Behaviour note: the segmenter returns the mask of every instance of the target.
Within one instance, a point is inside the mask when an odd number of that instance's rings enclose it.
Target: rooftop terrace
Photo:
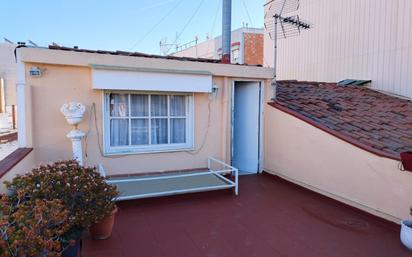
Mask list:
[[[112,237],[102,241],[93,241],[86,235],[84,240],[83,257],[120,257],[135,256],[154,257],[215,256],[219,257],[286,256],[332,256],[336,257],[345,256],[403,257],[411,254],[399,242],[399,226],[380,219],[285,181],[277,177],[266,174],[245,176],[240,177],[240,195],[236,197],[232,195],[232,190],[121,202]]]

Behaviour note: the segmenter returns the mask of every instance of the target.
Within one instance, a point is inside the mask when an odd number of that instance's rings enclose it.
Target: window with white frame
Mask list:
[[[192,135],[192,124],[193,120],[192,101],[192,96],[185,94],[171,94],[161,93],[157,94],[141,93],[129,93],[107,92],[105,96],[105,153],[124,153],[179,150],[179,149],[191,149],[193,140]]]

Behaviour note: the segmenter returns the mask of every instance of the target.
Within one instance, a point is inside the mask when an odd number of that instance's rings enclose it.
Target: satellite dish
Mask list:
[[[277,84],[276,80],[277,74],[277,40],[296,36],[300,35],[303,31],[308,30],[314,26],[310,22],[302,20],[299,15],[298,12],[300,5],[300,0],[273,0],[266,3],[264,7],[268,6],[267,12],[265,14],[265,21],[264,25],[266,30],[269,34],[269,36],[274,42],[274,76],[272,80],[273,95],[272,99],[275,100],[276,98],[276,88]]]

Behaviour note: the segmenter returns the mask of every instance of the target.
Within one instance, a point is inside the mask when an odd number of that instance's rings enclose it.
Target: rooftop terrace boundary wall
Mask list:
[[[399,223],[401,219],[410,218],[409,209],[412,204],[408,196],[412,195],[412,173],[399,170],[399,161],[375,155],[327,133],[308,123],[267,104],[265,108],[265,125],[264,170],[268,172],[337,200],[393,222]]]
[[[18,148],[13,152],[2,160],[0,162],[0,193],[6,193],[6,188],[4,184],[5,181],[10,181],[17,175],[24,174],[32,170],[35,165],[34,152],[32,148]]]

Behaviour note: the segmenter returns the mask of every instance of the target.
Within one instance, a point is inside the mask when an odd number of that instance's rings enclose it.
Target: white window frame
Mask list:
[[[103,94],[103,135],[104,155],[120,155],[163,152],[184,151],[188,151],[193,150],[194,144],[194,93],[159,92],[135,91],[104,90],[102,96]],[[186,143],[166,144],[140,145],[118,146],[110,146],[110,112],[109,95],[110,93],[129,94],[165,95],[181,95],[186,96],[186,120],[187,118],[186,127]],[[170,142],[170,117],[168,114],[168,139]],[[169,99],[168,102],[168,112],[170,112],[169,105]],[[129,127],[129,138],[130,134],[130,124]],[[129,112],[130,110],[130,101],[129,103]],[[149,110],[149,118],[150,116],[150,108]],[[150,107],[150,101],[149,103],[149,109]],[[150,123],[150,117],[149,119],[149,125]]]

